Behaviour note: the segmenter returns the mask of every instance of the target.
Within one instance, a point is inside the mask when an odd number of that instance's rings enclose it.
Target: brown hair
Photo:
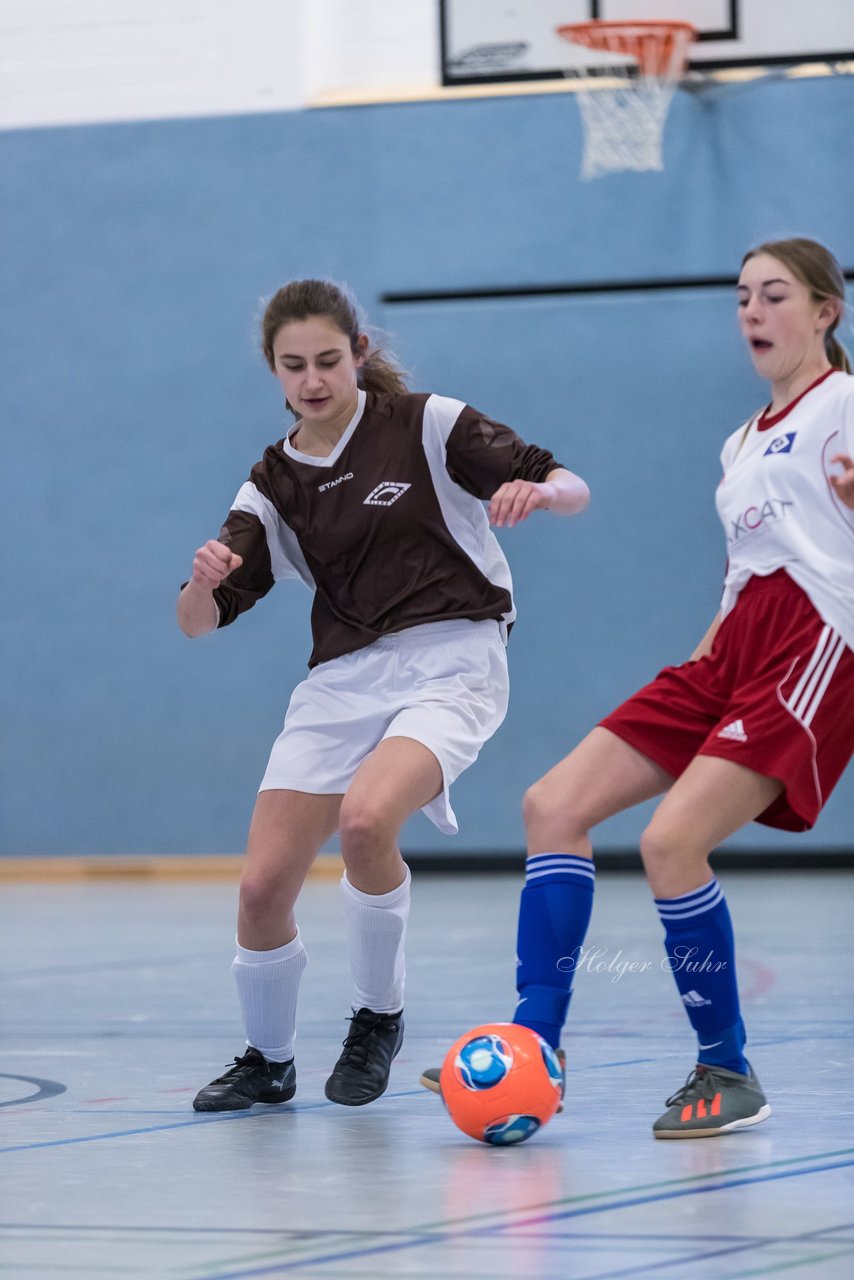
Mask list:
[[[279,289],[266,306],[262,321],[262,349],[270,369],[275,371],[273,345],[276,335],[283,325],[295,320],[303,320],[314,317],[326,317],[348,338],[354,355],[359,355],[358,338],[363,330],[355,300],[345,288],[327,280],[306,279],[291,282]],[[403,372],[396,364],[393,356],[371,341],[364,362],[358,371],[359,385],[371,392],[404,392],[408,389]]]
[[[742,268],[749,259],[760,254],[767,254],[783,262],[801,282],[809,288],[815,301],[820,302],[830,298],[838,299],[841,304],[837,316],[825,333],[825,350],[832,367],[852,373],[852,366],[847,351],[834,334],[845,310],[845,281],[844,274],[836,258],[821,243],[805,238],[794,238],[764,243],[749,251],[742,260]]]

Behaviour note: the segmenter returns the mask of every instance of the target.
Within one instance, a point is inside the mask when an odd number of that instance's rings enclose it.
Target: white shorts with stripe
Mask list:
[[[507,712],[509,684],[503,629],[497,621],[454,620],[421,625],[387,636],[366,647],[317,666],[292,694],[281,735],[276,740],[259,790],[288,789],[315,794],[345,794],[359,766],[383,739],[403,736],[419,741],[435,755],[442,769],[443,791],[422,810],[440,831],[454,835],[459,828],[449,798],[449,786],[475,760],[483,744],[496,732]]]

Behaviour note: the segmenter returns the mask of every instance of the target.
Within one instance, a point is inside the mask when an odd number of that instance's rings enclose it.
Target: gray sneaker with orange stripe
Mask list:
[[[653,1124],[654,1137],[661,1139],[699,1138],[718,1135],[754,1125],[766,1119],[772,1112],[752,1067],[746,1076],[718,1066],[697,1064],[683,1087],[666,1100],[667,1111]]]

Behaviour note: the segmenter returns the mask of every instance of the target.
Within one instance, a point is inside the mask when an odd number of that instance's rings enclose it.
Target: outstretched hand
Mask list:
[[[210,540],[197,550],[193,561],[192,582],[212,590],[219,586],[228,575],[243,564],[242,557],[232,551],[220,541]]]
[[[854,511],[854,459],[846,454],[836,454],[830,462],[840,464],[843,468],[842,474],[829,475],[829,481],[834,491],[844,505]]]
[[[538,483],[522,480],[515,480],[503,484],[492,497],[489,504],[488,513],[490,522],[497,527],[513,526],[528,518],[531,513],[539,509],[546,509],[553,496],[553,487],[550,482]]]

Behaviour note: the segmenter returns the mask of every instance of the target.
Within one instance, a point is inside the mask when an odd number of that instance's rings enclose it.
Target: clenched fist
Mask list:
[[[242,565],[242,557],[232,551],[220,541],[210,540],[197,550],[193,561],[192,582],[212,590],[220,585],[227,576]]]

